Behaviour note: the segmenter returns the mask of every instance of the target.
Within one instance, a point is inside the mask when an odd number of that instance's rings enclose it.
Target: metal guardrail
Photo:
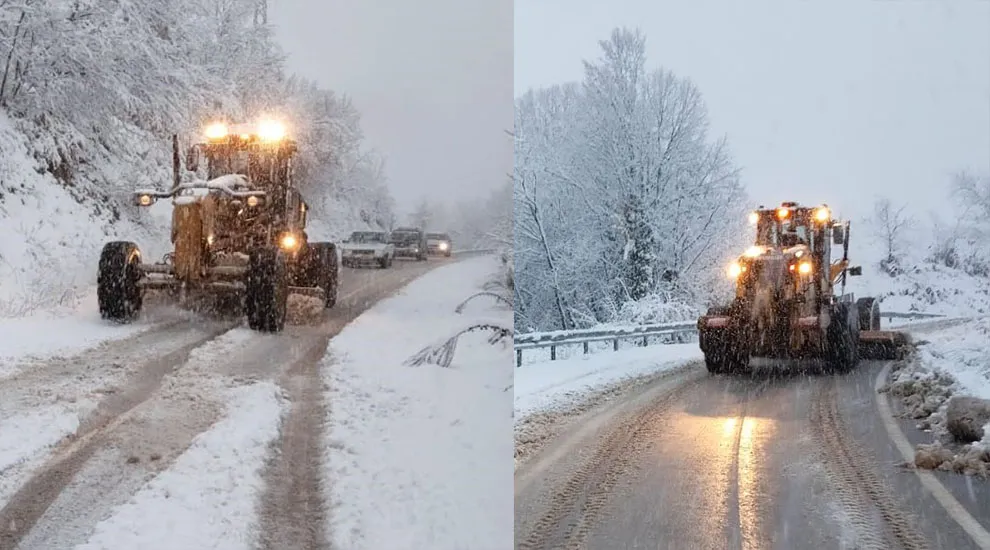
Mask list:
[[[551,360],[556,360],[556,347],[582,344],[584,354],[590,353],[589,344],[595,342],[611,341],[613,350],[618,352],[620,340],[641,339],[643,346],[650,345],[650,337],[697,334],[697,320],[671,323],[651,324],[609,328],[597,328],[534,333],[517,333],[514,338],[514,348],[516,355],[516,367],[522,367],[522,352],[526,350],[550,348]],[[934,318],[945,317],[945,315],[914,312],[882,312],[880,318],[895,319]]]

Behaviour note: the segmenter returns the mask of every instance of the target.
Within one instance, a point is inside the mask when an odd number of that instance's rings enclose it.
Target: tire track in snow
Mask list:
[[[330,340],[348,324],[376,303],[389,297],[413,280],[433,269],[447,263],[431,262],[427,264],[397,264],[402,268],[379,271],[373,281],[351,291],[340,299],[339,314],[316,330],[318,336],[307,343],[304,355],[291,365],[278,382],[288,394],[292,406],[283,422],[280,437],[275,445],[273,456],[262,475],[267,484],[259,505],[260,513],[259,537],[260,547],[267,550],[328,548],[330,537],[327,531],[327,511],[322,484],[333,482],[323,479],[323,448],[325,440],[323,430],[326,408],[324,400],[324,384],[320,374],[320,365],[328,350]]]
[[[65,488],[95,453],[106,444],[110,433],[122,416],[150,398],[160,386],[164,376],[186,361],[195,349],[219,337],[234,327],[233,323],[211,327],[202,335],[176,349],[159,356],[150,357],[125,384],[120,392],[107,395],[81,423],[77,431],[56,448],[52,458],[20,488],[0,511],[0,549],[11,549],[17,546],[31,530]]]
[[[303,358],[292,366],[280,382],[281,386],[288,391],[292,405],[283,425],[277,453],[265,471],[266,491],[261,502],[261,548],[274,550],[286,548],[315,549],[327,547],[326,512],[321,486],[322,470],[322,426],[326,413],[323,398],[323,385],[318,371],[330,338],[329,334],[312,345]]]
[[[548,508],[525,537],[517,541],[517,550],[557,549],[578,550],[585,547],[587,539],[621,477],[651,441],[649,435],[672,404],[676,401],[678,393],[687,392],[700,384],[700,380],[696,379],[666,391],[647,406],[615,422],[588,460],[583,464],[561,485],[556,489],[550,499]]]
[[[861,539],[859,548],[926,550],[929,546],[925,538],[914,526],[916,522],[898,503],[872,468],[873,463],[855,441],[849,436],[838,409],[835,380],[827,380],[817,389],[811,412],[811,421],[815,431],[814,435],[826,459],[827,476],[847,516]]]

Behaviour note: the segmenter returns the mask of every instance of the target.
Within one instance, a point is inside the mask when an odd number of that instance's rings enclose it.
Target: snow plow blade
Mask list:
[[[896,360],[904,357],[911,345],[911,339],[907,333],[895,331],[860,331],[859,354],[862,359],[875,360]]]

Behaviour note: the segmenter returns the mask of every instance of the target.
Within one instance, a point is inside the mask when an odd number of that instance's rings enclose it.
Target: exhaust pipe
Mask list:
[[[180,182],[180,176],[179,172],[180,168],[180,160],[177,134],[173,134],[172,139],[173,153],[172,157],[173,173],[173,189],[179,186]]]

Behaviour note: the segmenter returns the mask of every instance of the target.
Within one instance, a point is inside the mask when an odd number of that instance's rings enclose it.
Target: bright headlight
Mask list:
[[[280,122],[267,120],[260,123],[258,129],[258,135],[261,140],[268,142],[278,141],[284,138],[286,134],[286,126]]]
[[[749,215],[749,220],[750,224],[754,225],[758,223],[759,219],[759,214],[756,212],[751,212]]]
[[[766,252],[766,248],[758,245],[754,245],[749,248],[744,252],[744,256],[751,258],[754,258],[762,255]]]
[[[250,207],[254,207],[258,205],[259,203],[259,198],[256,196],[249,196],[246,201],[248,206]]]
[[[285,234],[281,239],[281,246],[286,249],[292,250],[296,248],[299,244],[297,238],[292,234]]]
[[[815,219],[820,222],[827,222],[830,218],[830,213],[827,207],[822,207],[817,209],[815,213]]]
[[[798,267],[798,271],[802,274],[808,274],[812,272],[812,264],[809,262],[801,262]]]
[[[449,245],[445,242],[441,242],[439,245],[439,249],[443,251],[445,251],[447,250]]]
[[[211,140],[216,140],[225,138],[228,134],[228,128],[226,124],[219,122],[208,125],[205,131],[205,136]]]
[[[151,196],[146,194],[142,194],[139,198],[139,204],[142,206],[147,206],[151,205],[153,201]]]
[[[741,265],[737,262],[734,262],[729,265],[727,272],[729,277],[734,279],[738,277],[742,273],[743,269]]]

